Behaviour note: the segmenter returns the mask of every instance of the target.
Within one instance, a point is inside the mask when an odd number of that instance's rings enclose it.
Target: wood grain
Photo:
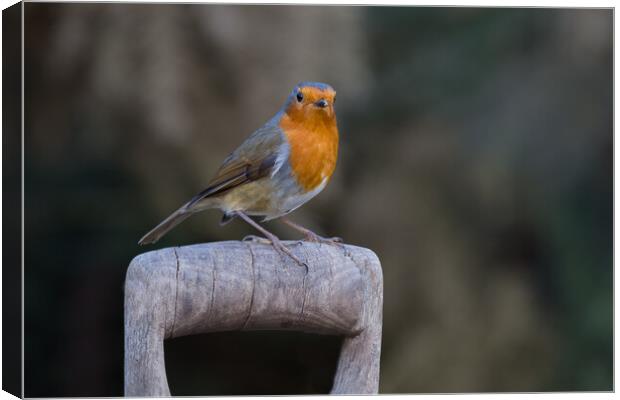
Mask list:
[[[383,296],[381,264],[375,254],[368,249],[347,245],[342,248],[330,245],[304,242],[286,242],[293,252],[308,264],[308,271],[286,257],[282,257],[270,246],[262,243],[229,241],[162,249],[141,254],[133,260],[128,268],[125,285],[125,396],[170,396],[164,360],[164,339],[207,332],[247,330],[291,330],[345,336],[331,393],[346,394],[372,394],[378,392]]]

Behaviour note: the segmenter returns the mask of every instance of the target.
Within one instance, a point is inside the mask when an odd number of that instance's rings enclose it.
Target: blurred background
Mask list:
[[[241,238],[255,232],[239,220],[220,228],[218,211],[207,211],[183,223],[155,246],[141,248],[135,243],[145,232],[204,187],[226,155],[275,113],[297,81],[310,80],[328,82],[338,90],[337,114],[341,133],[341,150],[336,175],[323,193],[291,216],[324,235],[339,235],[349,243],[374,249],[384,269],[384,321],[380,393],[612,390],[612,9],[561,9],[164,5],[25,3],[25,314],[25,396],[120,396],[123,392],[123,284],[127,265],[138,253],[168,246]],[[176,395],[328,393],[341,340],[336,337],[277,332],[212,334],[167,340],[165,351],[171,391]],[[265,226],[286,239],[299,237],[278,221]]]

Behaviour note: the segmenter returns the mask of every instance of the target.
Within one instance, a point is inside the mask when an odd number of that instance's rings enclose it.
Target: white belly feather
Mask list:
[[[294,194],[287,196],[283,203],[281,207],[279,207],[282,212],[275,215],[270,215],[265,217],[264,221],[270,220],[287,214],[293,211],[301,206],[307,202],[321,192],[327,184],[329,178],[325,177],[318,186],[310,191],[304,193],[298,194]]]

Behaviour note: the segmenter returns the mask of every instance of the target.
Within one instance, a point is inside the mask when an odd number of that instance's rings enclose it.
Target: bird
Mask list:
[[[240,218],[263,234],[264,238],[249,236],[250,240],[261,240],[272,245],[281,256],[288,256],[301,265],[308,266],[291,252],[278,237],[264,228],[250,217],[262,217],[262,222],[277,219],[303,234],[308,241],[340,245],[342,240],[336,237],[325,238],[304,227],[293,222],[285,216],[297,209],[320,193],[331,179],[335,170],[339,151],[339,133],[335,111],[336,91],[328,84],[317,82],[301,82],[294,86],[280,110],[261,127],[252,133],[243,143],[227,156],[205,189],[198,193],[140,239],[139,245],[154,243],[184,220],[198,212],[210,209],[220,209],[223,213],[221,226],[236,218]]]

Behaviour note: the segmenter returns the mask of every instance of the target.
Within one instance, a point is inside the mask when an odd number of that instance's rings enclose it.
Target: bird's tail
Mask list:
[[[141,245],[149,244],[157,242],[160,238],[187,218],[193,214],[193,211],[187,210],[185,206],[183,206],[169,216],[158,225],[146,234],[139,240],[138,244]]]
[[[140,239],[138,243],[140,245],[151,244],[156,242],[168,232],[189,217],[195,213],[207,209],[217,207],[219,203],[212,198],[205,196],[205,192],[201,192],[191,200],[178,209]]]

